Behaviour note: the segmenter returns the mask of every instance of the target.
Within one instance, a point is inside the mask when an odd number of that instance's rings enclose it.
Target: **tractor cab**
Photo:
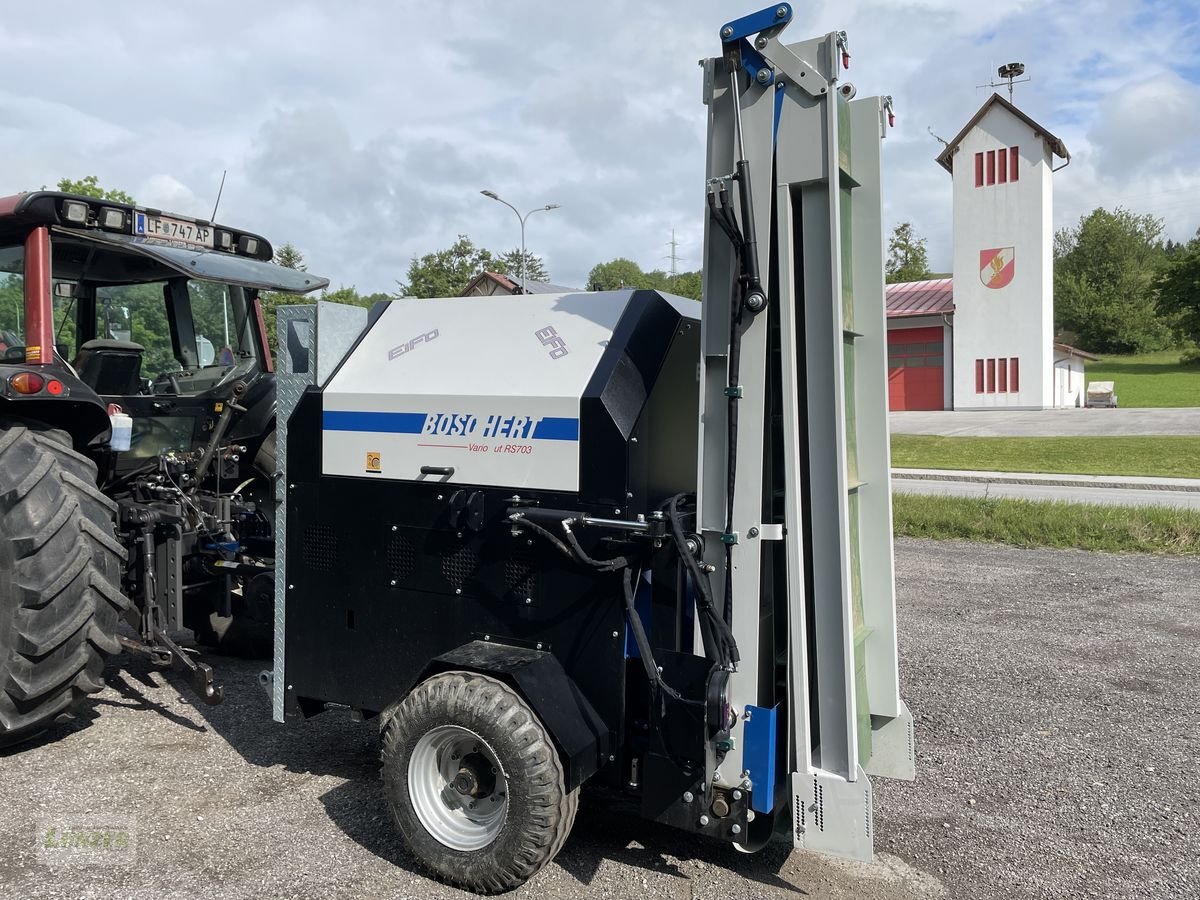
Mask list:
[[[54,192],[36,192],[0,200],[0,395],[13,416],[26,414],[68,430],[81,446],[106,440],[110,414],[122,412],[133,418],[131,444],[100,469],[111,478],[122,477],[167,453],[193,453],[206,445],[228,403],[237,407],[227,439],[245,438],[246,459],[254,459],[273,427],[275,399],[273,365],[261,304],[263,291],[303,293],[325,286],[327,281],[305,272],[273,265],[273,247],[261,236],[204,221],[109,201]]]
[[[325,278],[272,264],[273,247],[261,236],[210,222],[85,196],[43,191],[0,198],[0,748],[35,733],[85,693],[99,689],[103,654],[124,648],[189,672],[196,690],[208,703],[221,700],[210,669],[182,650],[172,636],[188,628],[199,642],[249,654],[270,653],[272,610],[276,388],[262,305],[265,292],[304,293],[328,285]],[[53,586],[54,600],[39,598],[36,616],[25,607],[17,583]],[[44,635],[62,636],[62,622],[71,622],[71,637],[31,658],[27,647],[48,648]],[[118,616],[137,628],[140,640],[114,637]],[[75,574],[69,585],[45,577],[59,570]],[[75,680],[79,660],[86,660],[86,673]],[[42,538],[27,540],[30,530],[45,529]],[[36,698],[21,686],[38,684]]]

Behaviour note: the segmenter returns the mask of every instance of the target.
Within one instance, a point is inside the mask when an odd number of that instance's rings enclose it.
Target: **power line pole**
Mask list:
[[[679,258],[677,253],[678,243],[676,237],[674,228],[672,228],[671,235],[671,240],[667,243],[671,250],[671,254],[667,257],[671,262],[670,274],[673,283],[678,273],[678,262]]]

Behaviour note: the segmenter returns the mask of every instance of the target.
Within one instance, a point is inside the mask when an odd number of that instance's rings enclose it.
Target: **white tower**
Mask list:
[[[937,159],[953,177],[954,409],[1043,408],[1054,406],[1052,173],[1055,156],[1069,162],[1069,154],[1063,142],[999,95],[993,94]]]

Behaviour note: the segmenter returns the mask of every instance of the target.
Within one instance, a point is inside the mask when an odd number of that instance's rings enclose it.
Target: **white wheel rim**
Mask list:
[[[507,778],[492,748],[477,734],[460,726],[446,725],[433,728],[417,741],[410,758],[408,768],[408,788],[414,811],[425,830],[443,845],[458,851],[475,851],[492,844],[506,821],[508,805]],[[474,789],[464,793],[464,780],[472,784]]]

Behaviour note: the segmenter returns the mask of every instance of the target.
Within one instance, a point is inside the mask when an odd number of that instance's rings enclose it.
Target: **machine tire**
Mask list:
[[[74,450],[68,433],[16,420],[0,420],[0,747],[8,747],[36,736],[89,694],[102,690],[104,657],[121,649],[115,634],[119,620],[131,603],[120,590],[125,552],[115,535],[113,523],[116,505],[96,487],[97,466]]]
[[[413,854],[440,879],[478,893],[500,893],[520,886],[556,856],[570,831],[578,806],[578,788],[568,791],[561,761],[546,729],[532,709],[511,687],[491,677],[455,670],[428,678],[382,716],[383,750],[383,777],[386,795],[398,825]],[[485,845],[471,850],[455,849],[439,839],[422,823],[419,794],[415,802],[410,777],[420,778],[422,769],[414,764],[414,753],[430,735],[455,728],[477,736],[497,766],[507,795],[496,835]],[[439,796],[454,789],[443,781]]]

